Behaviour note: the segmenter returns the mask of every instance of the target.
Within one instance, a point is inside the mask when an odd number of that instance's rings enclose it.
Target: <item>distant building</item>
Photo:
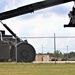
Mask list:
[[[49,55],[43,55],[37,54],[35,60],[36,61],[49,61],[50,57],[49,59]]]
[[[49,55],[36,54],[35,62],[36,61],[55,61],[55,57],[49,57]],[[56,61],[61,61],[63,59],[60,58],[56,58]]]

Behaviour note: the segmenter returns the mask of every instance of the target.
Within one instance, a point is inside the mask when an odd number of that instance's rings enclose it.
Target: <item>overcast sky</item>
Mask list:
[[[49,37],[54,36],[54,32],[56,35],[57,36],[75,36],[75,28],[65,28],[64,27],[63,28],[64,24],[68,24],[69,22],[68,12],[69,13],[71,11],[74,4],[73,2],[68,2],[70,3],[67,3],[51,7],[36,11],[33,12],[35,13],[31,13],[27,14],[12,18],[5,20],[2,21],[7,24],[19,37]],[[42,0],[0,0],[0,12],[2,12],[17,8],[21,6],[22,6],[33,3],[41,1],[44,1]],[[25,38],[28,39],[29,43],[33,45],[35,47],[36,51],[37,52],[41,52],[42,50],[42,44],[43,46],[43,51],[46,52],[52,52],[53,50],[53,39],[31,39]],[[75,41],[75,39],[57,39],[57,49],[61,50],[59,49],[61,49],[62,52],[67,52],[65,51],[67,46],[68,46],[72,48],[72,50],[75,49],[74,47]],[[3,30],[3,29],[6,30],[6,34],[10,34],[9,33],[0,23],[0,29]]]

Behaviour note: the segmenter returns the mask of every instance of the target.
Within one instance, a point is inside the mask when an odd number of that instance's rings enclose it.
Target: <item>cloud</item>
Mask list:
[[[6,3],[7,1],[6,5],[7,4],[5,8],[5,10],[9,10],[17,8],[23,6],[33,3],[41,1],[44,1],[42,0],[36,0],[38,1],[32,0],[7,0]],[[5,0],[4,1],[5,3]],[[3,4],[3,1],[2,2]]]
[[[68,15],[67,15],[71,9],[73,5],[73,1],[72,3],[68,3],[57,6],[51,8],[43,9],[44,10],[37,11],[32,14],[24,15],[22,16],[9,19],[2,21],[5,23],[20,37],[43,37],[48,36],[46,37],[54,36],[54,33],[56,33],[56,36],[64,36],[69,35],[67,36],[71,35],[75,35],[75,29],[69,28],[64,29],[63,25],[66,24],[68,24],[69,20]],[[32,39],[24,38],[29,40],[27,41],[30,43],[35,47],[37,52],[40,52],[41,48],[41,45],[45,46],[43,47],[47,47],[50,49],[46,50],[47,49],[43,50],[46,52],[52,49],[53,51],[54,44],[53,39],[49,40],[51,39]],[[19,7],[20,6],[25,5],[36,2],[35,0],[8,0],[8,1],[4,8],[5,10],[3,11]],[[59,39],[57,45],[59,45],[59,47],[63,47],[65,46],[65,42],[64,42],[60,40]],[[1,28],[0,26],[1,29],[5,29],[0,23]],[[7,31],[6,29],[6,34],[10,34]],[[36,1],[40,1],[42,0],[38,0]],[[66,40],[64,41],[69,41],[67,40]],[[61,10],[62,8],[62,12]]]
[[[7,1],[5,0],[0,0],[0,11],[3,12],[4,11],[4,7],[7,5]]]

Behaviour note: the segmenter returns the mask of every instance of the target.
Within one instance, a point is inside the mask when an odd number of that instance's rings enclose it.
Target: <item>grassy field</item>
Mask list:
[[[44,63],[16,63],[18,64],[14,63],[0,63],[0,75],[75,75],[75,64],[58,64]]]

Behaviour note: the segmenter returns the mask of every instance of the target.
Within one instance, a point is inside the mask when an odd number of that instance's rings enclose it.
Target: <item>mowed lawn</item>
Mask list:
[[[58,64],[44,63],[16,63],[18,64],[14,63],[0,63],[0,75],[75,75],[75,64],[65,64],[67,63],[62,64]]]

